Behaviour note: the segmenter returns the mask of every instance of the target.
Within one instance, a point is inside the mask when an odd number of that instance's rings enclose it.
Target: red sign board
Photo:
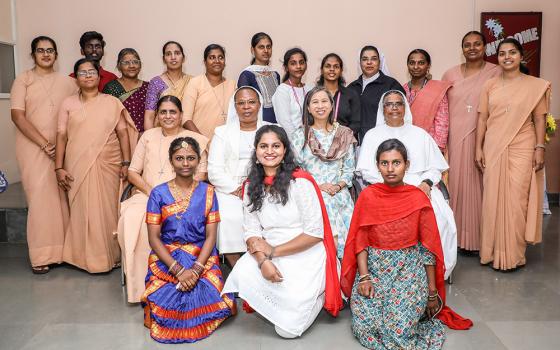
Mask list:
[[[515,38],[522,44],[524,51],[524,62],[529,69],[529,74],[538,77],[540,76],[541,43],[542,37],[542,12],[481,12],[481,31],[487,40],[486,53],[488,61],[492,62],[497,64],[497,52],[498,44],[506,38],[511,37]]]

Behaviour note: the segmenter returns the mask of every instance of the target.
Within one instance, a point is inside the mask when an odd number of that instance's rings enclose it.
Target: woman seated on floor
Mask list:
[[[463,318],[444,305],[445,299],[443,252],[434,213],[428,197],[417,187],[405,184],[403,180],[409,165],[406,147],[398,139],[389,139],[380,144],[376,153],[376,163],[384,182],[371,185],[362,191],[356,204],[343,259],[341,284],[344,292],[350,299],[353,332],[363,346],[372,349],[442,349],[445,333],[442,322],[454,329],[469,329],[473,322]]]
[[[275,330],[282,338],[293,338],[300,336],[313,322],[323,307],[336,317],[342,305],[337,266],[336,251],[328,218],[319,187],[308,173],[296,168],[294,157],[286,132],[280,126],[266,125],[259,129],[255,137],[255,153],[251,160],[248,181],[244,188],[244,218],[245,238],[250,254],[244,254],[234,267],[226,282],[223,292],[236,292],[256,311],[275,325]]]
[[[149,243],[153,250],[149,258],[148,273],[146,277],[146,290],[142,298],[145,317],[145,326],[150,329],[150,334],[156,341],[164,343],[191,343],[207,337],[227,318],[235,313],[235,302],[231,294],[220,295],[223,285],[222,275],[219,265],[219,260],[215,246],[217,227],[219,220],[218,204],[212,185],[194,180],[194,175],[201,158],[199,144],[192,137],[179,137],[172,142],[169,148],[169,159],[176,174],[175,179],[157,186],[151,191],[146,214]]]

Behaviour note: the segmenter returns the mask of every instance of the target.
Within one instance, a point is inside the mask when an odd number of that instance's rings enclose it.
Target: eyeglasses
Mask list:
[[[46,49],[42,48],[38,48],[34,51],[38,54],[45,54],[45,53],[50,55],[55,53],[57,51],[53,48],[48,48]]]
[[[377,57],[361,57],[361,62],[365,62],[363,63],[370,62],[375,62],[379,60],[379,58]]]
[[[93,76],[97,76],[98,74],[97,70],[93,69],[89,69],[91,70],[82,70],[77,72],[77,76],[82,77]]]
[[[141,64],[141,61],[139,60],[131,60],[127,61],[120,61],[120,64],[124,66],[130,66],[134,65],[136,66]]]
[[[383,103],[383,106],[386,108],[391,109],[396,108],[400,108],[404,107],[404,102],[400,101],[398,102],[387,102]]]
[[[241,107],[248,105],[252,107],[253,106],[257,106],[255,105],[259,102],[256,100],[240,100],[235,102],[236,106]]]

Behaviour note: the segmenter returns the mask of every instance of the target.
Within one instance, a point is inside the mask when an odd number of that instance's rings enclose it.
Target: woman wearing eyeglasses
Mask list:
[[[102,92],[112,95],[121,101],[129,113],[138,131],[143,133],[144,129],[144,118],[146,97],[149,83],[138,78],[142,66],[139,55],[135,49],[131,48],[124,48],[119,52],[117,62],[117,68],[121,73],[121,77],[106,84]]]
[[[33,68],[20,74],[13,83],[10,95],[11,103],[11,117],[16,127],[16,155],[28,204],[27,239],[32,270],[36,275],[49,272],[49,264],[60,263],[62,259],[62,248],[64,240],[65,225],[68,219],[65,195],[57,186],[54,165],[57,112],[63,100],[78,91],[74,79],[54,71],[54,65],[58,55],[55,40],[45,36],[38,36],[31,43],[31,55],[35,63]]]
[[[183,72],[183,68],[186,58],[182,45],[175,41],[169,41],[164,44],[162,51],[163,55],[163,61],[166,66],[166,71],[162,74],[151,79],[149,83],[145,105],[144,128],[146,130],[153,128],[156,121],[156,106],[159,98],[168,95],[173,95],[182,101],[187,86],[191,80],[192,76]]]
[[[99,76],[99,64],[90,58],[82,58],[75,63],[74,70],[80,90],[78,94],[65,98],[59,111],[55,163],[55,169],[58,185],[68,193],[70,220],[64,240],[63,260],[91,273],[107,272],[117,265],[120,259],[120,251],[116,237],[120,181],[126,177],[133,146],[137,140],[138,134],[133,122],[122,103],[116,97],[98,92]]]

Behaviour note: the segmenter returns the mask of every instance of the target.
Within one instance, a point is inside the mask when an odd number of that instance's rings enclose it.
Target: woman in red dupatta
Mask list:
[[[250,254],[243,255],[235,265],[226,282],[222,293],[236,292],[258,313],[275,325],[275,331],[283,338],[294,338],[300,336],[313,322],[323,307],[333,316],[337,316],[342,304],[335,246],[325,206],[317,184],[309,174],[297,168],[288,137],[284,129],[276,125],[265,125],[258,130],[255,136],[255,153],[251,159],[248,181],[245,185],[243,194],[245,239]]]
[[[350,298],[353,332],[363,346],[372,349],[441,349],[445,338],[444,324],[454,329],[469,329],[473,322],[458,315],[445,305],[444,273],[443,254],[435,217],[429,198],[417,187],[404,184],[403,180],[408,164],[406,147],[398,139],[389,139],[379,146],[376,156],[377,165],[385,182],[368,186],[360,195],[356,204],[343,259],[341,284],[344,294]]]

